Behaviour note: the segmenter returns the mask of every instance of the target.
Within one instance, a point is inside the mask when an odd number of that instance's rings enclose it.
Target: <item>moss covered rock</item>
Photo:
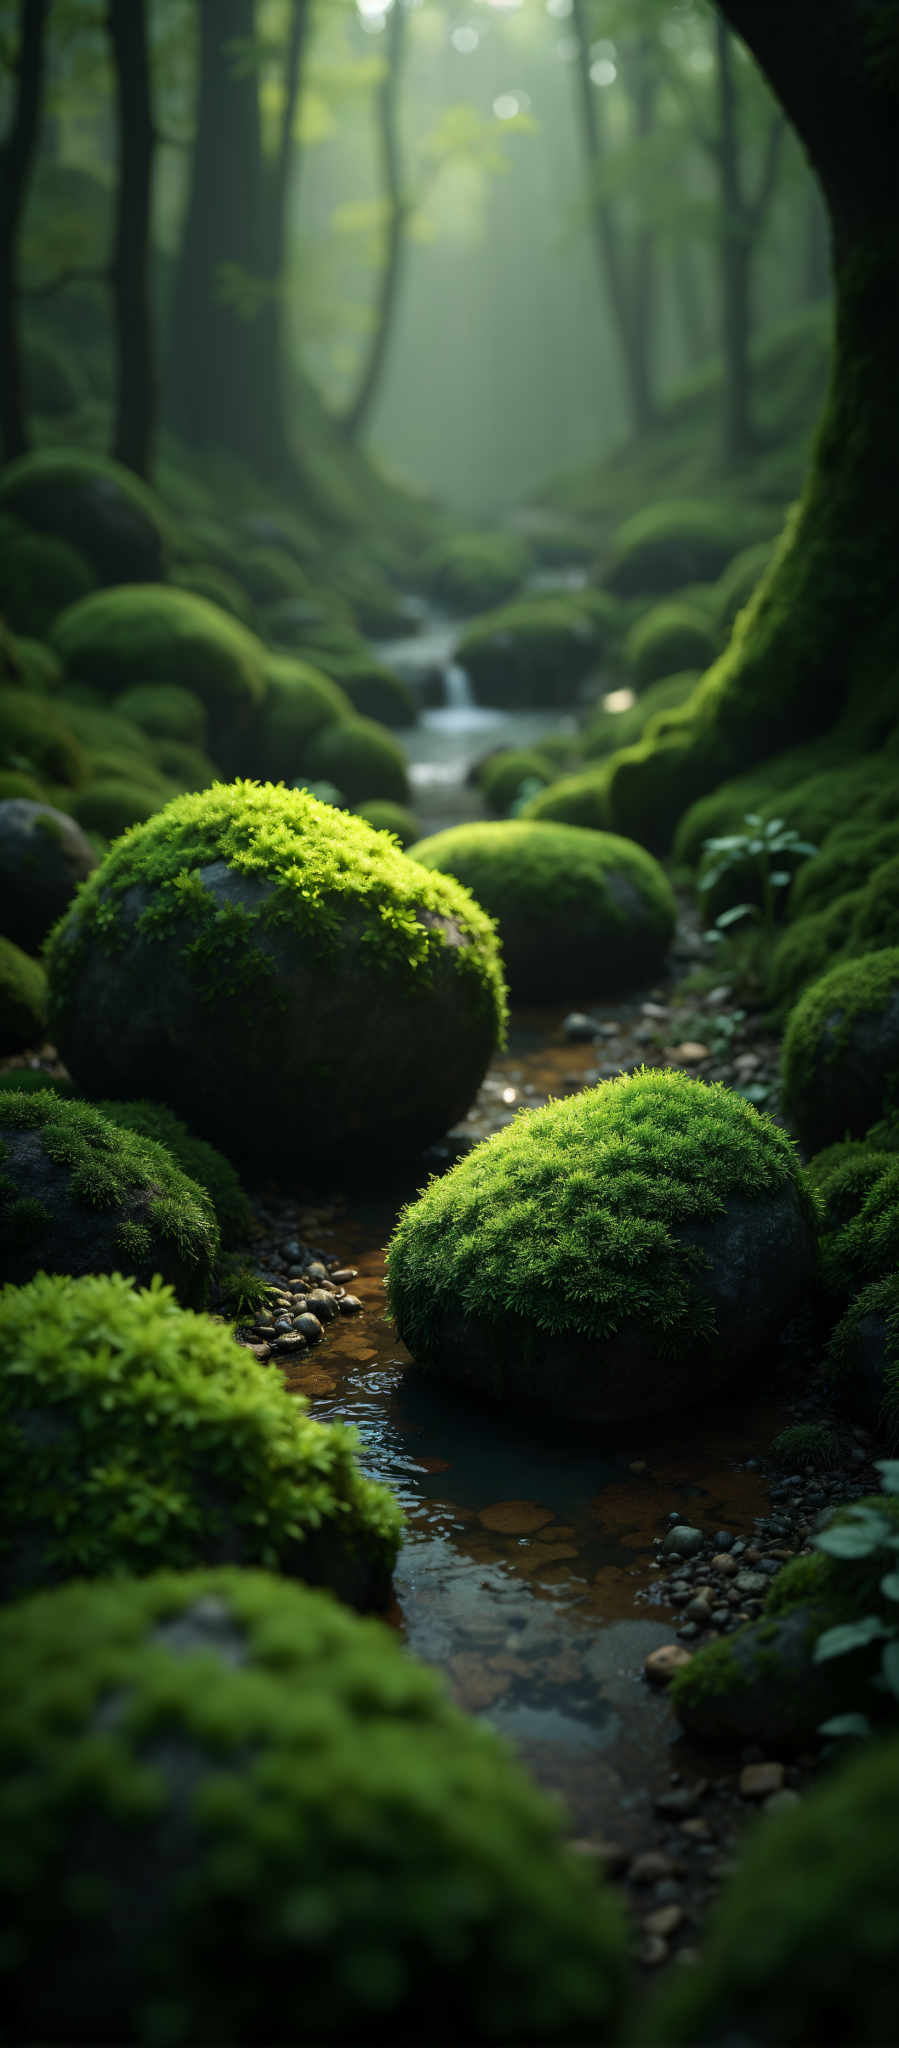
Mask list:
[[[368,802],[358,805],[356,813],[375,829],[392,833],[405,852],[420,836],[420,827],[413,813],[406,806],[383,799],[374,799]]]
[[[681,590],[689,584],[715,581],[738,553],[760,537],[760,525],[767,523],[759,515],[728,503],[688,499],[656,502],[630,518],[619,528],[614,541],[612,558],[603,577],[607,588],[620,597],[661,596]]]
[[[148,683],[131,687],[115,700],[115,711],[153,739],[170,739],[201,748],[206,744],[207,716],[203,703],[192,691],[172,683]]]
[[[837,967],[807,988],[789,1017],[782,1055],[782,1080],[785,1107],[807,1149],[813,1152],[844,1136],[862,1136],[884,1111],[895,1104],[899,1087],[899,946],[863,955]]]
[[[766,980],[766,995],[771,1004],[782,1013],[788,1010],[807,987],[816,982],[844,959],[847,939],[855,913],[862,899],[862,892],[857,890],[835,898],[823,909],[808,914],[789,924],[777,939],[767,965]]]
[[[304,750],[303,776],[312,781],[333,783],[349,802],[359,802],[374,797],[383,797],[402,804],[408,803],[409,785],[405,754],[386,729],[370,719],[351,717],[338,724],[331,724],[317,731]]]
[[[44,781],[73,786],[83,779],[86,767],[83,752],[66,718],[64,709],[12,686],[0,687],[0,766],[34,774]]]
[[[46,977],[41,965],[8,939],[0,937],[0,1057],[14,1054],[41,1043],[45,1035],[46,1021]]]
[[[500,532],[458,534],[438,543],[425,558],[424,568],[430,588],[452,610],[471,614],[484,612],[511,599],[526,579],[532,560],[532,551],[527,541],[519,535]]]
[[[258,1573],[213,1571],[63,1588],[19,1604],[0,1629],[9,1682],[0,1711],[0,1807],[11,1852],[0,1873],[7,1930],[0,1965],[5,2007],[17,2039],[166,2042],[170,2048],[268,2042],[613,2042],[627,1982],[627,1938],[619,1905],[563,1846],[558,1817],[489,1729],[452,1709],[434,1675],[414,1662],[384,1626],[349,1615],[325,1596]]]
[[[6,936],[31,953],[37,951],[50,928],[65,911],[79,885],[96,865],[97,857],[87,837],[68,815],[44,803],[13,797],[0,802],[0,921]]]
[[[469,674],[478,702],[506,708],[565,705],[576,701],[579,684],[601,658],[607,637],[585,604],[568,595],[524,598],[477,618],[461,637],[455,656]]]
[[[821,1219],[824,1276],[832,1296],[845,1304],[858,1289],[899,1269],[899,1156],[894,1152],[882,1151],[873,1145],[849,1142],[832,1146],[812,1162],[808,1173],[818,1201]]]
[[[899,1444],[899,1263],[884,1276],[861,1288],[832,1332],[825,1353],[825,1369],[833,1391],[842,1408],[881,1433],[889,1451],[894,1455]]]
[[[151,584],[132,584],[96,593],[62,615],[54,628],[53,645],[62,658],[69,677],[113,698],[129,686],[164,679],[196,695],[206,708],[213,747],[224,737],[243,733],[265,696],[265,650],[255,636],[217,606],[187,591]]]
[[[15,673],[11,679],[20,682],[27,688],[43,692],[52,692],[59,688],[62,681],[62,665],[51,649],[36,639],[25,636],[16,638],[13,644]]]
[[[852,2042],[855,2048],[878,2048],[895,2033],[895,1928],[899,1905],[899,1882],[893,1849],[899,1813],[899,1740],[876,1745],[813,1788],[797,1810],[767,1819],[754,1833],[710,1925],[698,1969],[674,1971],[654,2007],[643,2015],[644,2042],[708,2048],[763,2048],[811,2048],[811,2044]]]
[[[702,671],[713,661],[718,650],[718,639],[711,621],[698,607],[683,600],[670,600],[653,607],[635,622],[626,639],[624,651],[625,664],[636,687],[643,689],[654,683],[690,670]]]
[[[101,775],[91,780],[72,798],[72,814],[84,831],[94,833],[107,840],[116,838],[134,824],[145,822],[162,808],[171,792],[169,788],[150,785],[142,778],[133,779],[125,775]]]
[[[82,403],[87,394],[87,384],[73,351],[62,346],[51,333],[28,327],[24,336],[22,369],[27,409],[49,419],[72,412]]]
[[[266,700],[244,745],[248,765],[261,779],[291,783],[303,776],[307,751],[314,737],[325,728],[351,719],[352,707],[346,694],[321,671],[293,657],[268,655],[265,672]]]
[[[0,515],[0,613],[15,633],[41,640],[60,612],[94,589],[96,580],[87,561],[75,546],[49,535],[35,533],[17,521]]]
[[[816,855],[804,863],[796,876],[790,892],[788,916],[793,921],[824,909],[839,897],[865,886],[884,863],[899,855],[899,822],[871,825],[850,819],[830,832]]]
[[[69,543],[87,559],[97,581],[104,584],[156,582],[164,575],[167,540],[163,513],[153,493],[130,470],[101,456],[67,448],[45,448],[13,462],[0,473],[0,513],[6,512],[35,531]]]
[[[556,779],[527,801],[519,814],[520,820],[550,822],[607,833],[609,825],[608,784],[603,765],[596,765]]]
[[[582,991],[592,998],[639,987],[657,976],[676,928],[676,901],[662,869],[642,847],[606,834],[563,825],[520,820],[459,825],[417,843],[410,857],[458,878],[497,922],[511,994],[514,1000],[557,1001]]]
[[[555,779],[552,769],[543,756],[534,749],[514,748],[496,750],[489,754],[477,768],[475,779],[484,796],[488,808],[497,816],[507,815],[525,788],[529,794],[536,793],[535,784],[542,788]]]
[[[355,1464],[355,1432],[311,1419],[277,1373],[266,1370],[223,1324],[181,1308],[161,1281],[138,1293],[120,1273],[70,1280],[41,1273],[26,1287],[0,1291],[0,1581],[6,1599],[67,1578],[221,1564],[262,1565],[328,1588],[357,1605],[386,1605],[401,1526],[400,1511],[387,1490],[364,1479]]]
[[[686,701],[698,679],[698,671],[687,670],[679,674],[670,675],[648,686],[635,701],[621,711],[612,711],[602,706],[593,712],[581,738],[583,757],[588,762],[597,761],[608,757],[617,750],[639,741],[652,726],[657,716],[675,710]]]
[[[181,1299],[194,1306],[205,1300],[219,1242],[213,1208],[205,1194],[179,1170],[165,1148],[110,1123],[88,1105],[48,1091],[0,1093],[0,1236],[4,1277],[24,1284],[39,1270],[75,1275],[125,1269],[144,1284],[157,1272],[175,1286]]]
[[[375,721],[393,730],[403,730],[415,725],[418,708],[415,695],[408,682],[372,657],[367,651],[358,655],[322,654],[320,660],[323,671],[342,690],[355,714]]]
[[[235,1169],[219,1150],[192,1134],[184,1122],[164,1104],[143,1100],[122,1101],[101,1099],[94,1106],[107,1120],[163,1145],[185,1174],[205,1192],[213,1206],[223,1245],[231,1246],[245,1242],[253,1227],[252,1211]]]
[[[442,1133],[469,1105],[493,1050],[502,1021],[503,988],[492,924],[459,885],[415,865],[369,826],[298,791],[240,783],[180,798],[114,848],[53,938],[51,954],[52,1023],[73,1076],[89,1095],[145,1095],[168,1102],[195,1129],[237,1158],[247,1155],[290,1172],[355,1140],[415,1147]]]
[[[499,1400],[545,1404],[551,1411],[603,1421],[682,1409],[772,1365],[785,1326],[806,1301],[816,1275],[813,1216],[788,1137],[741,1098],[674,1072],[643,1071],[519,1117],[499,1135],[479,1145],[403,1212],[389,1250],[389,1298],[402,1337],[420,1365]]]

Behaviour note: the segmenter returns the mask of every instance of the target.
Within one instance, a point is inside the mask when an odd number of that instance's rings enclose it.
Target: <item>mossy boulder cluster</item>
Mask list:
[[[206,1299],[219,1240],[214,1210],[206,1194],[176,1166],[167,1148],[107,1119],[86,1103],[66,1099],[53,1090],[26,1092],[0,1090],[0,1238],[4,1279],[25,1283],[40,1269],[73,1276],[124,1270],[146,1285],[156,1272],[172,1282],[184,1303],[200,1306]]]
[[[0,1292],[0,1466],[3,1476],[0,1518],[0,1580],[6,1598],[69,1578],[223,1563],[262,1566],[326,1587],[360,1608],[386,1604],[401,1527],[400,1510],[387,1490],[360,1476],[353,1431],[313,1420],[276,1374],[266,1371],[225,1326],[178,1306],[171,1289],[157,1281],[140,1293],[119,1274],[68,1280],[42,1273],[29,1285]]]
[[[156,582],[165,569],[167,547],[166,522],[157,498],[125,467],[82,451],[43,449],[8,465],[0,476],[0,514],[8,514],[34,532],[69,544],[86,559],[98,583]]]
[[[252,633],[213,604],[189,592],[154,583],[121,585],[95,593],[61,615],[54,628],[52,644],[64,663],[67,676],[112,699],[129,687],[164,680],[191,692],[206,708],[213,747],[238,748],[240,733],[249,727],[253,712],[261,707],[265,692],[265,649]]]
[[[861,1137],[896,1098],[899,1087],[899,947],[890,947],[848,962],[810,985],[790,1015],[783,1048],[782,1073],[785,1105],[804,1145],[813,1152],[843,1137]]]
[[[644,1071],[518,1117],[508,1128],[479,1146],[403,1211],[388,1252],[389,1300],[400,1334],[421,1367],[493,1398],[602,1422],[682,1410],[772,1366],[788,1323],[806,1311],[816,1280],[815,1223],[789,1138],[740,1097],[677,1072]]]
[[[694,584],[711,583],[721,576],[737,554],[759,538],[764,516],[727,503],[718,504],[702,499],[659,500],[627,520],[616,533],[609,562],[602,577],[605,587],[620,598],[663,597]]]
[[[297,2037],[314,2041],[615,2041],[627,1984],[627,1939],[619,1907],[561,1842],[558,1819],[487,1727],[466,1720],[448,1704],[439,1685],[378,1623],[351,1617],[320,1593],[282,1584],[266,1574],[218,1570],[68,1587],[20,1602],[0,1626],[6,1684],[0,1712],[0,1816],[8,1853],[0,1867],[4,1935],[0,1973],[7,2022],[17,2039],[239,2044]]]
[[[9,940],[0,937],[0,1058],[17,1053],[39,1044],[44,1035],[46,1022],[46,978],[42,966]]]
[[[511,994],[516,1001],[553,1001],[585,991],[589,999],[640,987],[658,974],[675,929],[677,904],[661,868],[643,848],[613,836],[550,823],[504,822],[456,826],[412,846],[411,858],[458,878],[497,922]]]
[[[176,800],[111,850],[53,936],[49,956],[52,1026],[76,1084],[90,1096],[146,1096],[163,1101],[231,1156],[296,1173],[298,1161],[336,1157],[348,1145],[415,1149],[440,1135],[469,1106],[503,1026],[504,989],[493,925],[461,885],[409,861],[383,834],[303,793],[239,782]]]

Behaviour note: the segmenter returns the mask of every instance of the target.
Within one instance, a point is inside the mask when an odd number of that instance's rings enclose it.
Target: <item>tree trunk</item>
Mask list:
[[[730,30],[720,16],[715,23],[719,114],[718,146],[720,185],[720,265],[724,375],[723,454],[726,467],[735,467],[745,460],[753,445],[749,348],[751,321],[749,268],[751,248],[750,225],[743,197],[738,103],[733,72],[733,44]]]
[[[265,264],[262,191],[263,173],[257,73],[236,61],[236,52],[255,41],[255,0],[199,0],[200,66],[196,132],[187,210],[174,283],[168,380],[168,418],[173,428],[189,445],[224,448],[269,472],[282,466],[284,440],[278,393],[263,373],[259,311],[271,287]]]
[[[385,255],[381,273],[372,337],[354,398],[343,415],[342,426],[349,439],[360,439],[366,427],[383,373],[398,300],[408,206],[403,189],[397,114],[404,48],[406,13],[404,6],[395,4],[388,19],[387,66],[378,96],[378,136],[382,167],[383,188],[389,208]]]
[[[119,175],[114,249],[111,272],[116,348],[116,403],[113,448],[115,458],[144,478],[150,473],[156,400],[153,329],[150,284],[150,210],[154,138],[145,0],[109,0],[108,23],[116,74],[119,141]]]
[[[47,21],[50,0],[20,0],[16,91],[10,128],[0,153],[0,413],[4,459],[10,461],[27,452],[29,446],[19,327],[18,239],[20,225],[36,148],[41,114]]]
[[[827,213],[817,183],[810,181],[805,208],[805,234],[806,238],[804,292],[805,303],[817,303],[827,298],[831,292],[832,275],[829,226]]]
[[[295,182],[290,181],[296,153],[293,134],[302,81],[302,68],[310,21],[312,0],[292,0],[284,74],[284,100],[278,145],[273,165],[263,171],[262,202],[262,238],[265,275],[270,288],[259,309],[257,342],[261,375],[271,398],[272,410],[279,420],[285,417],[286,395],[284,384],[284,279],[287,261],[288,210],[290,197],[295,197]],[[276,437],[277,469],[284,469],[285,480],[291,480],[291,459],[282,436]]]
[[[636,433],[644,432],[653,424],[654,410],[650,385],[648,352],[650,340],[648,332],[635,333],[633,300],[617,219],[612,205],[600,195],[599,182],[604,153],[597,109],[597,94],[590,76],[590,30],[584,0],[573,0],[573,20],[579,55],[577,69],[582,122],[591,187],[590,212],[601,283],[607,296],[619,346],[632,429]]]
[[[681,327],[686,363],[689,369],[706,360],[712,351],[712,342],[695,261],[695,251],[686,237],[679,237],[674,243],[671,254],[673,288]]]

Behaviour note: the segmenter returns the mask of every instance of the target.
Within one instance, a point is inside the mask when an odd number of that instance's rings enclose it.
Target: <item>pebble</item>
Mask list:
[[[683,1906],[675,1903],[670,1903],[659,1907],[643,1918],[642,1925],[647,1935],[659,1937],[666,1941],[682,1924],[685,1918]]]
[[[316,1345],[321,1341],[324,1335],[323,1325],[317,1316],[310,1311],[299,1316],[297,1323],[297,1333],[310,1345]]]
[[[681,1786],[658,1796],[654,1801],[655,1810],[669,1816],[677,1818],[690,1814],[708,1789],[708,1780],[700,1779],[692,1785]]]
[[[801,1803],[799,1793],[794,1789],[788,1786],[784,1786],[768,1796],[763,1803],[763,1811],[767,1813],[775,1813],[792,1808]]]
[[[352,1315],[362,1311],[363,1303],[359,1298],[351,1294],[344,1294],[337,1303],[339,1315]]]
[[[565,1016],[562,1027],[564,1037],[569,1043],[592,1042],[597,1032],[597,1021],[585,1013],[574,1011]]]
[[[734,1590],[743,1598],[749,1598],[759,1596],[767,1591],[767,1580],[765,1575],[752,1570],[739,1570],[734,1580]]]
[[[669,1643],[660,1646],[646,1657],[644,1668],[644,1674],[649,1682],[661,1686],[667,1685],[677,1670],[682,1668],[691,1660],[691,1653],[677,1643]]]
[[[649,1884],[673,1877],[679,1868],[674,1859],[661,1850],[651,1849],[639,1853],[632,1859],[627,1870],[628,1880],[636,1884]]]
[[[638,1950],[638,1960],[646,1967],[656,1967],[666,1960],[668,1955],[668,1944],[664,1938],[655,1934],[648,1934]]]
[[[601,1864],[604,1874],[611,1877],[622,1874],[628,1862],[628,1855],[623,1846],[613,1841],[607,1841],[601,1838],[584,1837],[573,1839],[568,1845],[571,1852],[587,1860],[593,1859]]]
[[[327,1282],[331,1277],[322,1262],[314,1259],[305,1269],[306,1280],[316,1283]]]
[[[298,1329],[294,1331],[288,1331],[277,1337],[271,1348],[280,1355],[294,1351],[307,1348],[307,1337]]]
[[[338,1315],[338,1303],[333,1294],[322,1289],[316,1289],[309,1293],[307,1300],[307,1309],[323,1323],[328,1323]]]
[[[785,1768],[781,1762],[761,1761],[745,1765],[741,1771],[738,1783],[739,1794],[746,1799],[765,1799],[772,1795],[780,1792],[784,1786]]]
[[[333,1282],[337,1285],[346,1285],[358,1276],[358,1269],[350,1267],[342,1267],[333,1271],[330,1276]]]
[[[689,1558],[694,1556],[702,1549],[704,1540],[701,1532],[689,1525],[677,1523],[663,1539],[662,1549],[664,1554],[675,1554]]]

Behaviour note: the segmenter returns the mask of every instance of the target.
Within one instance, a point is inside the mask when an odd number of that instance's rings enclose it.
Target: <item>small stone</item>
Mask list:
[[[597,1033],[597,1021],[584,1013],[575,1011],[568,1014],[563,1021],[562,1030],[565,1038],[569,1043],[592,1042]]]
[[[350,1267],[342,1267],[332,1271],[331,1276],[332,1281],[338,1285],[346,1285],[358,1276],[358,1269]]]
[[[692,1785],[685,1785],[660,1795],[654,1801],[655,1810],[669,1816],[676,1818],[684,1817],[693,1811],[708,1788],[708,1780],[700,1779]]]
[[[648,1884],[657,1882],[675,1875],[678,1866],[673,1859],[661,1850],[651,1849],[639,1853],[632,1859],[627,1870],[628,1880],[636,1884]]]
[[[298,1334],[304,1338],[307,1344],[316,1345],[321,1341],[324,1335],[323,1325],[315,1314],[308,1312],[299,1316],[296,1327]]]
[[[278,1337],[271,1348],[280,1356],[292,1352],[307,1348],[307,1338],[299,1329],[295,1331],[289,1331]]]
[[[313,1260],[306,1268],[305,1278],[309,1281],[318,1284],[329,1280],[330,1276],[321,1260]]]
[[[571,1852],[586,1860],[594,1860],[601,1866],[605,1876],[613,1876],[621,1874],[627,1864],[628,1858],[627,1852],[621,1844],[599,1838],[582,1837],[572,1840],[568,1845]]]
[[[686,1619],[691,1622],[703,1625],[709,1621],[711,1604],[711,1590],[704,1588],[690,1599],[685,1611]]]
[[[739,1570],[734,1580],[734,1589],[738,1592],[742,1599],[747,1599],[760,1596],[767,1591],[767,1579],[765,1575],[751,1570]]]
[[[251,1342],[244,1347],[249,1349],[259,1362],[264,1363],[268,1360],[271,1354],[271,1346],[266,1342]]]
[[[344,1294],[338,1302],[338,1312],[342,1315],[352,1315],[361,1312],[364,1306],[360,1299],[350,1294]]]
[[[719,1575],[728,1578],[735,1577],[739,1566],[728,1552],[719,1552],[713,1556],[711,1561],[712,1567]]]
[[[694,1816],[683,1820],[679,1824],[681,1833],[694,1840],[707,1840],[711,1838],[712,1831],[708,1822],[701,1816]]]
[[[681,1624],[677,1631],[678,1636],[686,1641],[691,1641],[695,1639],[700,1632],[697,1622],[693,1620],[688,1620]]]
[[[734,1542],[734,1538],[731,1532],[724,1530],[718,1530],[715,1534],[713,1539],[717,1550],[720,1552],[728,1551],[732,1546]]]
[[[322,1289],[315,1289],[309,1293],[307,1299],[308,1311],[316,1315],[321,1323],[328,1323],[338,1315],[338,1305],[332,1294],[326,1292]]]
[[[667,1959],[668,1953],[668,1946],[666,1940],[660,1936],[649,1934],[641,1944],[638,1953],[638,1961],[646,1967],[657,1967]]]
[[[685,1524],[677,1523],[664,1538],[662,1549],[665,1554],[674,1554],[688,1558],[694,1556],[702,1549],[704,1540],[701,1531]]]
[[[710,1056],[710,1050],[708,1046],[700,1042],[694,1041],[685,1041],[671,1049],[672,1058],[685,1064],[694,1064],[699,1063]]]
[[[691,1653],[679,1644],[669,1643],[660,1646],[646,1657],[644,1668],[644,1674],[649,1682],[661,1686],[667,1685],[675,1673],[691,1661]]]
[[[677,1878],[672,1877],[658,1881],[654,1887],[654,1896],[658,1905],[662,1905],[680,1902],[682,1894],[682,1886]]]
[[[800,1795],[796,1790],[788,1786],[784,1786],[771,1794],[763,1801],[763,1811],[767,1813],[775,1813],[793,1808],[800,1803]]]
[[[738,1786],[741,1797],[748,1799],[765,1799],[771,1795],[780,1792],[784,1786],[785,1769],[783,1763],[767,1761],[745,1765],[741,1771]]]
[[[667,1006],[656,1002],[646,1001],[641,1004],[642,1014],[646,1017],[657,1020],[667,1020],[670,1011]]]
[[[666,1940],[682,1925],[685,1916],[683,1907],[675,1903],[669,1903],[659,1907],[643,1918],[642,1924],[645,1932],[649,1935],[654,1935]]]

